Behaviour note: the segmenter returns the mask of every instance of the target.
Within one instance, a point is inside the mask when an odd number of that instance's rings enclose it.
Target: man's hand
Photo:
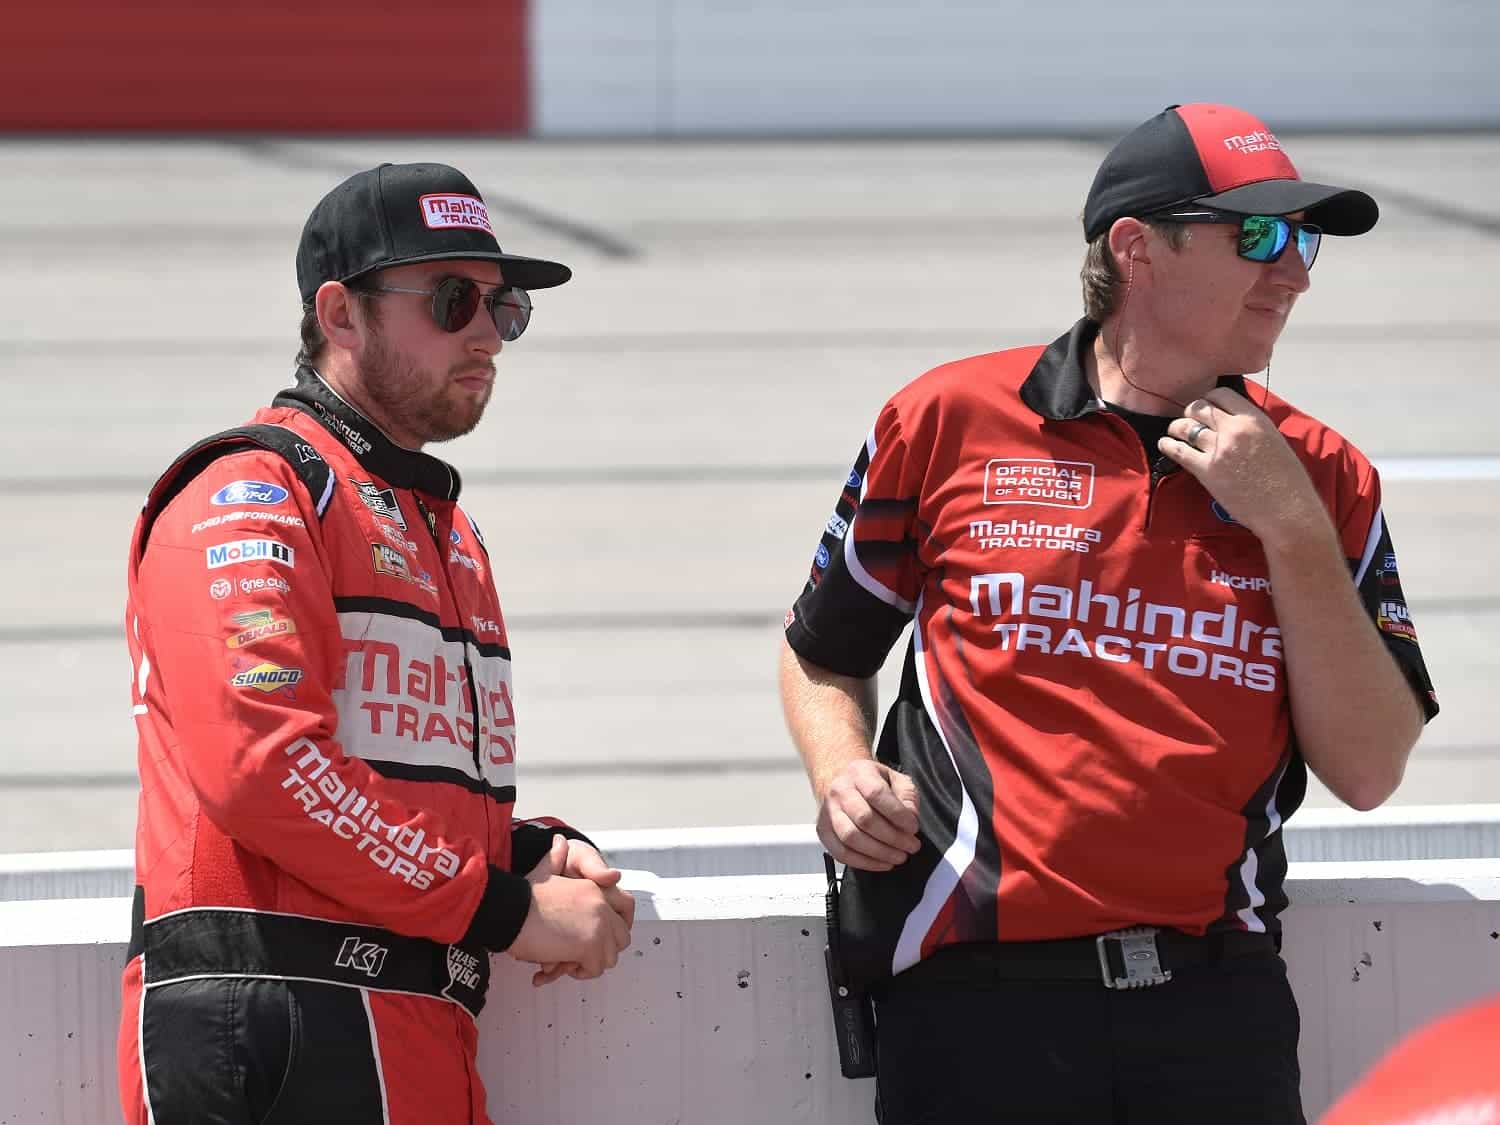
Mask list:
[[[547,856],[527,875],[533,891],[533,903],[521,930],[508,951],[514,958],[543,966],[533,977],[533,984],[539,986],[566,974],[579,979],[593,979],[617,964],[620,952],[629,947],[634,907],[633,898],[616,887],[620,873],[604,866],[596,851],[588,849],[607,878],[612,873],[612,885],[605,889],[588,877],[567,875],[571,850],[567,838],[557,835]],[[629,900],[628,916],[615,908],[622,898]],[[581,857],[574,864],[594,867]]]
[[[624,921],[627,929],[632,928],[635,912],[635,901],[633,895],[619,888],[622,872],[607,865],[598,851],[586,842],[569,838],[566,842],[567,858],[561,873],[567,877],[587,879],[602,889],[609,904]]]
[[[1188,404],[1182,417],[1174,420],[1158,444],[1159,450],[1192,474],[1236,521],[1244,526],[1269,547],[1288,535],[1302,535],[1319,519],[1328,524],[1328,515],[1300,461],[1270,418],[1244,396],[1220,386]]]
[[[821,792],[816,829],[821,843],[833,858],[853,868],[871,871],[890,871],[920,849],[917,790],[911,778],[869,758],[857,758],[846,763]]]
[[[566,843],[567,857],[561,873],[567,877],[588,879],[603,890],[607,902],[624,921],[627,929],[632,929],[635,911],[634,896],[618,887],[622,872],[607,865],[596,849],[582,840],[568,839]],[[544,963],[533,979],[533,984],[539,987],[567,976],[580,980],[592,978],[576,963]],[[554,837],[554,848],[557,840],[562,837]]]

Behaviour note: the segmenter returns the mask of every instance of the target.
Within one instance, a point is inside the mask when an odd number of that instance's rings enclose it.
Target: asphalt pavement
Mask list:
[[[341,177],[383,160],[440,159],[463,168],[483,189],[505,248],[570,262],[576,282],[538,295],[531,330],[499,358],[500,382],[482,427],[438,451],[466,472],[466,505],[486,532],[515,653],[521,812],[553,813],[590,828],[794,823],[812,816],[810,796],[775,700],[774,669],[782,613],[799,590],[826,515],[881,402],[905,381],[949,358],[1055,338],[1079,315],[1080,207],[1105,144],[1080,140],[614,144],[454,141],[10,141],[0,141],[0,380],[12,413],[0,454],[0,489],[11,524],[0,571],[0,852],[129,846],[135,817],[134,738],[122,628],[125,548],[139,503],[155,474],[197,437],[243,420],[288,380],[296,347],[295,243],[308,209]],[[1381,467],[1405,586],[1444,711],[1420,740],[1398,804],[1500,801],[1500,600],[1490,579],[1500,537],[1500,385],[1489,366],[1500,320],[1493,264],[1500,241],[1500,135],[1284,137],[1307,179],[1358,184],[1382,200],[1383,218],[1370,237],[1328,241],[1273,362],[1272,389],[1343,431]],[[1311,805],[1335,803],[1315,785]]]

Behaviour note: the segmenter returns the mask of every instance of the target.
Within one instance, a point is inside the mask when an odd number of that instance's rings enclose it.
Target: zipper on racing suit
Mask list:
[[[482,780],[485,776],[481,755],[480,737],[481,731],[481,719],[474,673],[469,657],[469,648],[467,640],[463,640],[463,663],[468,702],[470,708],[472,737],[471,754],[475,763],[476,776]],[[439,536],[436,515],[414,490],[413,498],[428,528],[437,550],[439,570],[455,611],[462,635],[463,610],[458,601],[457,594],[448,574],[447,561],[444,545]]]

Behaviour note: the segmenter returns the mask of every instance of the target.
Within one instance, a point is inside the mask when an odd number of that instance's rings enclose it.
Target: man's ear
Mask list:
[[[1148,234],[1149,228],[1142,220],[1132,217],[1124,217],[1115,221],[1108,233],[1108,246],[1119,275],[1124,276],[1132,272],[1135,264],[1150,264]]]
[[[321,330],[331,345],[347,351],[358,351],[361,340],[361,326],[356,323],[355,298],[343,284],[333,281],[322,283],[315,296],[315,309]]]

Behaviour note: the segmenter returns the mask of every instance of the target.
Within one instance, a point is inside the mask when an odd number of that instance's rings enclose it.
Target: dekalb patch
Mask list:
[[[990,505],[1025,504],[1082,510],[1090,507],[1094,488],[1095,467],[1092,463],[1024,458],[993,458],[987,464],[985,469],[984,504]]]
[[[293,634],[297,631],[295,622],[289,619],[275,617],[273,610],[256,610],[233,615],[233,620],[240,630],[225,640],[226,646],[232,648],[241,648],[269,637]]]
[[[290,495],[286,489],[271,483],[252,480],[239,480],[230,483],[219,490],[213,495],[210,502],[216,506],[236,506],[244,504],[275,505],[286,501]]]

